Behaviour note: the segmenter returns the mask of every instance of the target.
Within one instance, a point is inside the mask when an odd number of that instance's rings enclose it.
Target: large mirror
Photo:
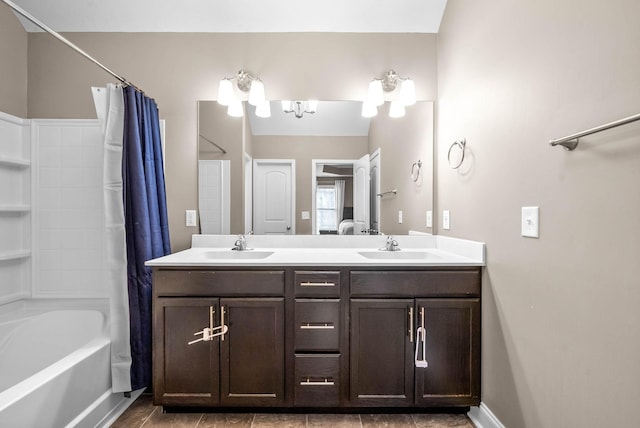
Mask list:
[[[320,101],[314,114],[297,112],[285,113],[280,101],[271,101],[271,116],[267,118],[256,117],[254,106],[244,103],[244,117],[230,117],[226,108],[215,101],[198,101],[198,164],[199,222],[202,233],[315,234],[360,234],[367,233],[406,234],[410,230],[432,233],[426,223],[427,211],[433,210],[433,102],[419,102],[406,108],[406,116],[399,118],[389,118],[388,103],[378,108],[378,115],[370,119],[361,117],[362,103],[357,101]]]

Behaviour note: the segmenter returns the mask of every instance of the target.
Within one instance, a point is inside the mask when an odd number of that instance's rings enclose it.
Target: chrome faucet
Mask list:
[[[240,234],[235,242],[234,247],[233,246],[232,250],[240,251],[244,251],[247,250],[247,245],[245,236],[242,234]]]
[[[379,250],[384,251],[400,251],[400,249],[398,243],[393,237],[393,236],[389,235],[387,238],[385,247],[384,247]]]

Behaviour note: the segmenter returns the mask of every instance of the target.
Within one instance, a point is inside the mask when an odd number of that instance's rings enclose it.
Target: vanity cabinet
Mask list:
[[[154,403],[169,406],[279,406],[284,402],[285,385],[284,362],[285,337],[284,318],[284,272],[190,271],[155,271],[154,282]],[[212,340],[203,340],[205,328],[211,328]],[[251,283],[251,290],[242,289]],[[209,290],[203,291],[206,282]],[[247,296],[234,297],[239,293]],[[187,296],[193,297],[177,297],[176,294]]]
[[[479,269],[469,270],[443,271],[351,271],[350,401],[357,406],[404,406],[449,407],[478,405],[480,400],[480,283]]]
[[[284,266],[280,268],[154,268],[154,404],[165,406],[242,407],[382,408],[465,407],[480,404],[480,267],[427,267],[407,268],[370,266],[311,269]],[[426,337],[424,359],[421,340]],[[202,340],[206,334],[214,336],[209,340]]]

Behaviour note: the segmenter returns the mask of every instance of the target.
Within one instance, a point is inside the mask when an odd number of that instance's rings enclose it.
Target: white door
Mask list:
[[[370,163],[368,154],[354,162],[353,175],[353,206],[354,234],[355,235],[368,233],[370,221]]]
[[[295,208],[294,197],[295,187],[294,183],[295,171],[295,160],[254,160],[253,177],[253,188],[254,198],[253,202],[254,216],[253,226],[255,234],[295,234],[294,213]]]
[[[200,160],[198,163],[198,194],[201,234],[229,234],[230,228],[230,160]]]

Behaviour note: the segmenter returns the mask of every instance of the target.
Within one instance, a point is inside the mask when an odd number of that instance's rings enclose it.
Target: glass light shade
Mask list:
[[[363,101],[362,112],[362,116],[366,118],[368,118],[373,117],[377,115],[377,107],[369,102],[365,101],[364,103]]]
[[[226,78],[225,78],[220,81],[218,91],[218,97],[217,102],[222,105],[229,106],[234,98],[232,81]]]
[[[270,101],[266,101],[264,102],[258,106],[256,108],[255,112],[256,116],[263,118],[268,118],[271,116]]]
[[[311,113],[315,113],[317,110],[318,104],[318,100],[308,100],[307,103],[307,112]]]
[[[249,95],[248,102],[252,105],[257,107],[265,102],[265,93],[264,84],[259,80],[252,80]]]
[[[416,103],[415,86],[414,80],[407,79],[402,82],[400,90],[400,98],[402,102],[405,106],[409,106]]]
[[[372,80],[369,85],[368,95],[367,99],[369,103],[376,107],[382,105],[384,102],[384,96],[383,92],[382,83],[380,80]]]
[[[292,106],[292,102],[289,100],[282,100],[281,103],[283,112],[291,111],[293,110]]]
[[[236,117],[243,117],[244,113],[243,104],[242,106],[242,101],[238,100],[239,99],[235,99],[229,104],[228,108],[227,113],[229,116]]]
[[[393,100],[390,105],[389,113],[389,117],[393,118],[397,118],[405,116],[405,107],[403,103],[401,101],[397,100]]]

